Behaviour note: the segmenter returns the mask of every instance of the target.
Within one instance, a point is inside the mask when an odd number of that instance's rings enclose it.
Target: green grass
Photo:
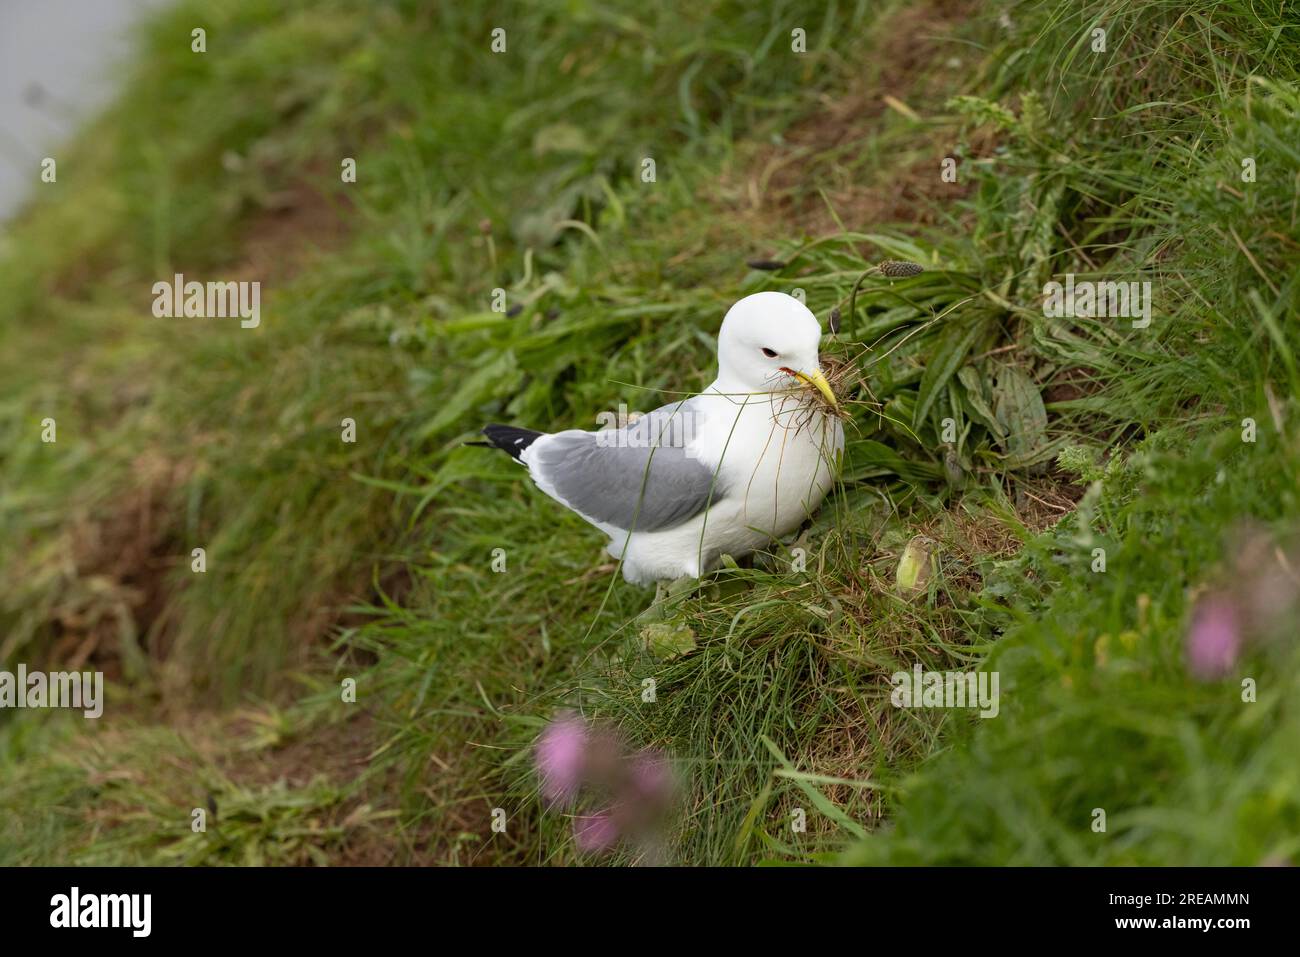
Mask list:
[[[103,727],[0,715],[0,810],[0,861],[577,863],[567,818],[541,810],[530,744],[551,714],[571,706],[675,757],[687,787],[668,840],[668,859],[688,863],[830,860],[889,863],[1248,863],[1292,856],[1300,786],[1287,759],[1300,661],[1282,640],[1245,658],[1260,700],[1244,706],[1233,682],[1194,683],[1181,662],[1190,588],[1228,572],[1231,529],[1251,517],[1284,540],[1296,518],[1295,367],[1300,41],[1282,3],[985,3],[967,20],[941,7],[714,3],[673,10],[614,3],[507,5],[499,10],[235,1],[178,7],[151,22],[121,100],[60,159],[60,182],[9,235],[0,265],[0,362],[0,465],[0,662],[58,663],[79,650],[116,680]],[[486,421],[594,429],[596,411],[649,408],[710,381],[715,326],[731,301],[759,289],[801,290],[823,321],[838,308],[844,327],[827,350],[858,368],[842,482],[801,539],[807,570],[792,565],[792,542],[710,577],[670,613],[695,632],[695,651],[665,660],[645,648],[636,616],[651,599],[617,579],[594,530],[535,491],[506,457],[462,445]],[[918,661],[930,669],[998,669],[1005,699],[996,720],[891,707],[889,675]],[[262,328],[149,316],[150,285],[171,276],[264,279]],[[1071,271],[1082,278],[1153,281],[1154,323],[1044,317],[1042,283]],[[899,596],[892,579],[902,547],[919,532],[933,541],[938,569],[922,596]],[[884,258],[923,263],[922,275],[894,281],[868,270]],[[214,796],[222,831],[190,832],[189,813]],[[208,27],[209,54],[189,53],[192,24]],[[808,54],[789,52],[791,27],[808,29]],[[358,183],[338,182],[343,156],[357,158]],[[939,179],[942,157],[958,158],[959,184]],[[58,419],[58,443],[38,442],[44,416]],[[508,53],[488,50],[496,25],[508,28]],[[1109,53],[1089,49],[1094,25],[1106,26]],[[1109,554],[1104,576],[1088,571],[1099,542]],[[357,679],[357,704],[340,702],[341,679]],[[1260,423],[1257,444],[1239,440],[1245,416]],[[207,548],[208,572],[189,571],[194,546]],[[1090,831],[1092,808],[1107,808],[1107,834]],[[746,260],[776,256],[781,270],[749,270]],[[1242,157],[1256,157],[1257,181],[1240,182]],[[356,419],[358,442],[339,441],[343,417]],[[293,772],[304,760],[328,765],[316,778]],[[492,809],[507,811],[506,833],[490,831]],[[519,310],[492,311],[494,288]]]
[[[1082,262],[1104,259],[1103,274],[1120,275],[1134,264],[1156,271],[1167,302],[1150,338],[1116,342],[1117,374],[1103,393],[1070,408],[1113,419],[1144,439],[1115,449],[1113,431],[1098,446],[1112,445],[1116,464],[1054,533],[1034,541],[1007,569],[1015,614],[985,665],[1001,672],[1009,708],[1000,719],[961,729],[940,755],[903,783],[895,826],[885,838],[859,842],[847,859],[872,863],[1245,864],[1294,859],[1298,791],[1286,741],[1295,727],[1296,652],[1288,634],[1256,649],[1223,682],[1190,682],[1183,660],[1183,635],[1191,608],[1188,590],[1226,581],[1247,589],[1233,540],[1248,521],[1285,544],[1295,522],[1294,363],[1297,225],[1295,199],[1300,156],[1293,147],[1300,125],[1295,79],[1294,33],[1226,8],[1185,11],[1152,5],[1129,16],[1140,36],[1162,36],[1161,74],[1179,77],[1180,100],[1137,110],[1132,105],[1175,99],[1135,77],[1126,86],[1091,75],[1079,63],[1022,58],[1005,82],[1046,76],[1059,101],[1088,94],[1089,112],[1111,120],[1080,135],[1093,174],[1072,173],[1067,189],[1085,194],[1087,218],[1063,225],[1078,244],[1055,269],[1085,272]],[[1239,175],[1245,155],[1269,173],[1243,185]],[[1089,557],[1097,546],[1108,550],[1106,574],[1092,574]],[[1251,417],[1262,429],[1254,445],[1242,441],[1242,419]],[[1243,704],[1241,680],[1258,682],[1258,701]],[[1094,807],[1108,812],[1106,833],[1091,830]],[[1264,48],[1293,52],[1265,62],[1250,55]]]

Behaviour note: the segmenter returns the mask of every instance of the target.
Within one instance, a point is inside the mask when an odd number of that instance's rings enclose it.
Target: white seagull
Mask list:
[[[844,443],[842,424],[828,409],[839,408],[819,363],[820,325],[812,312],[797,299],[779,292],[762,292],[742,298],[726,313],[718,338],[718,376],[702,393],[658,408],[622,428],[597,431],[568,430],[550,434],[508,425],[487,425],[482,431],[489,441],[527,467],[536,486],[609,536],[608,553],[621,561],[624,578],[636,585],[698,577],[715,567],[724,553],[739,558],[797,529],[819,506],[837,476]]]

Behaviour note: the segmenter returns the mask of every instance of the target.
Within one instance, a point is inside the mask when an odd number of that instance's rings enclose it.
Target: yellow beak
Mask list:
[[[817,389],[830,405],[834,409],[838,410],[838,403],[829,383],[820,369],[815,369],[812,373],[793,372],[794,377],[807,384]]]

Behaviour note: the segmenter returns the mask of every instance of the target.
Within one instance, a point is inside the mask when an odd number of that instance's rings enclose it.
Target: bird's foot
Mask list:
[[[699,580],[692,576],[684,576],[675,580],[669,581],[661,580],[656,583],[656,592],[654,600],[638,617],[639,620],[650,622],[668,620],[673,610],[699,586]]]

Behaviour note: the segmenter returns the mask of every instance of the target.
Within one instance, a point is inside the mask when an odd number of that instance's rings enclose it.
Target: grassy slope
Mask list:
[[[1000,671],[1009,706],[1000,719],[968,727],[903,787],[896,826],[886,838],[860,842],[848,860],[880,863],[1254,863],[1295,859],[1300,787],[1291,749],[1300,716],[1295,706],[1300,670],[1291,624],[1245,656],[1221,681],[1199,684],[1188,679],[1182,641],[1194,594],[1208,584],[1248,590],[1260,571],[1241,567],[1237,543],[1248,520],[1282,543],[1295,534],[1297,463],[1294,426],[1297,270],[1300,103],[1295,84],[1297,30],[1286,11],[1153,5],[1096,20],[1110,24],[1112,48],[1135,68],[1100,78],[1087,66],[1085,51],[1056,63],[1008,50],[993,59],[1000,84],[1013,87],[1034,77],[1077,117],[1062,152],[1095,172],[1071,176],[1062,206],[1075,194],[1083,215],[1062,217],[1062,231],[1079,246],[1061,249],[1058,270],[1084,272],[1091,261],[1118,278],[1135,265],[1158,273],[1158,317],[1148,337],[1135,334],[1116,344],[1120,373],[1102,399],[1077,406],[1141,425],[1143,437],[1093,484],[1083,506],[1004,569],[1020,600],[987,665]],[[1041,30],[1061,40],[1091,19],[1040,19]],[[1247,155],[1268,172],[1248,185],[1238,175]],[[1254,445],[1242,441],[1242,420],[1250,416],[1263,429]],[[1106,574],[1090,571],[1092,548],[1107,548]],[[1242,702],[1244,678],[1258,683],[1258,702]],[[1106,834],[1091,830],[1096,807],[1108,812]]]
[[[1295,87],[1250,85],[1251,72],[1294,84],[1297,38],[1273,15],[1228,5],[1016,4],[1009,30],[945,6],[905,9],[694,6],[685,14],[584,5],[485,14],[393,4],[363,15],[345,4],[277,5],[238,0],[200,17],[184,9],[159,19],[124,101],[60,166],[60,194],[21,225],[0,276],[6,392],[0,520],[7,661],[90,655],[122,678],[103,728],[23,716],[0,723],[0,859],[574,861],[565,820],[539,814],[527,744],[556,705],[576,704],[677,755],[692,782],[672,856],[697,863],[801,857],[860,835],[853,860],[1242,861],[1288,852],[1300,786],[1284,763],[1297,663],[1280,649],[1251,661],[1264,689],[1256,706],[1233,705],[1233,687],[1189,684],[1177,655],[1189,584],[1212,572],[1229,519],[1246,513],[1281,526],[1294,511],[1294,449],[1269,416],[1264,390],[1294,395]],[[820,317],[845,302],[861,270],[884,255],[922,260],[932,271],[912,281],[868,281],[835,351],[865,360],[845,481],[806,539],[809,573],[792,572],[785,552],[720,574],[677,612],[697,632],[698,652],[663,662],[639,648],[632,619],[648,596],[615,582],[591,531],[526,488],[510,463],[459,444],[484,419],[590,427],[591,409],[644,408],[708,378],[712,323],[745,291],[801,287]],[[894,711],[885,675],[914,661],[960,668],[991,650],[1004,679],[1004,717],[972,728],[939,712]],[[263,279],[272,294],[257,332],[148,321],[148,286],[173,272]],[[1133,278],[1137,269],[1157,280],[1157,322],[1142,334],[1104,322],[1048,323],[1036,306],[1043,280],[1067,271]],[[980,413],[1007,364],[1031,375],[1048,401],[1045,441],[1013,458]],[[1081,520],[1034,539],[1083,492],[1045,464],[1067,442],[1115,452],[1117,462]],[[940,572],[924,601],[904,602],[888,586],[899,548],[918,529],[939,542]],[[339,222],[348,234],[306,265],[282,263],[284,248]],[[221,809],[221,834],[190,835],[188,813],[211,796]],[[1224,189],[1248,145],[1261,176],[1240,198]],[[777,274],[746,272],[743,260],[779,249],[790,265]],[[1091,538],[1107,542],[1112,571],[1098,579],[1085,565]],[[1253,413],[1266,437],[1243,452],[1231,425]],[[194,22],[209,26],[210,54],[196,58],[183,41]],[[1110,840],[1087,831],[1089,810],[1113,807]],[[58,415],[59,445],[36,446],[34,422]],[[1097,58],[1080,37],[1105,22],[1112,53]],[[186,557],[195,542],[208,547],[210,572],[192,577]],[[486,37],[498,22],[509,29],[509,54],[489,54]],[[360,705],[337,703],[341,676],[360,677]],[[961,158],[959,187],[934,174],[941,155]],[[497,285],[524,310],[506,317],[488,308]],[[338,157],[358,157],[359,183],[337,184]],[[807,26],[809,54],[788,53],[791,26]],[[809,808],[809,834],[789,835],[792,807]],[[488,836],[489,811],[509,811],[507,835]],[[338,442],[341,417],[358,420],[358,444]],[[636,178],[640,157],[656,157],[657,183]],[[960,425],[955,449],[940,441],[944,417]],[[656,705],[640,703],[644,677],[658,681]],[[492,549],[506,549],[508,574],[491,573]],[[945,108],[956,91],[986,98]],[[883,814],[898,826],[867,837]]]

